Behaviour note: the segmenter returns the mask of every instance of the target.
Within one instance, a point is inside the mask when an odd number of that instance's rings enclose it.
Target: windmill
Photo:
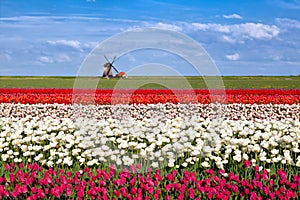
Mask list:
[[[115,68],[113,64],[116,58],[116,55],[113,59],[112,62],[109,61],[105,55],[104,56],[106,60],[108,62],[104,64],[104,66],[103,77],[110,78],[108,77],[113,77],[113,72],[112,68],[113,69],[115,70],[117,74],[116,75],[117,78],[126,78],[127,76],[125,72],[120,72]]]

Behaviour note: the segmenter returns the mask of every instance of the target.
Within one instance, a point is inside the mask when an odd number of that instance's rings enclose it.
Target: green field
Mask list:
[[[176,88],[180,89],[189,88],[207,88],[206,84],[203,77],[197,77],[193,76],[183,77],[130,77],[126,79],[120,79],[112,78],[108,80],[104,78],[91,77],[87,77],[79,79],[78,77],[37,77],[20,77],[16,76],[14,77],[2,76],[0,79],[0,88],[73,88],[75,80],[77,81],[77,87],[85,87],[85,82],[87,88],[94,84],[98,84],[97,88],[148,88],[146,89],[155,88]],[[206,77],[205,80],[214,83],[215,88],[222,88],[222,84],[217,84],[221,78],[226,89],[251,88],[259,88],[263,89],[276,88],[300,88],[300,76],[225,76],[223,77]]]

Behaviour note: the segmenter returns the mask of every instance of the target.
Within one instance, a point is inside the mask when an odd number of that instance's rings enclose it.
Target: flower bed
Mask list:
[[[234,172],[227,173],[223,170],[216,171],[209,169],[199,172],[184,170],[173,170],[165,174],[159,170],[153,172],[149,169],[145,175],[137,174],[138,166],[131,166],[131,170],[124,170],[120,172],[116,172],[113,166],[106,170],[100,169],[92,170],[88,167],[78,171],[74,170],[70,171],[62,169],[44,168],[37,164],[17,165],[13,163],[5,165],[6,177],[0,177],[0,197],[7,197],[23,199],[42,199],[46,198],[51,199],[55,198],[60,199],[113,199],[165,199],[169,200],[174,199],[194,199],[198,200],[203,199],[230,199],[234,198],[259,199],[294,199],[299,197],[300,175],[287,176],[286,172],[282,170],[278,170],[276,174],[270,174],[267,170],[263,170],[256,166],[251,166],[250,162],[245,161],[244,169],[246,176],[233,173]]]
[[[105,90],[82,90],[78,89],[74,90],[70,89],[0,89],[0,103],[21,103],[26,104],[47,103],[72,104],[74,100],[74,95],[76,95],[77,99],[81,98],[81,104],[87,99],[90,100],[92,96],[96,104],[114,104],[118,103],[123,104],[132,104],[136,103],[140,104],[167,103],[165,102],[174,103],[187,103],[191,102],[205,104],[213,102],[237,103],[250,104],[298,104],[300,103],[300,90],[281,90],[277,89],[271,90],[255,90],[251,89],[245,90],[180,90],[115,90],[103,89]],[[86,93],[90,94],[87,98]]]
[[[220,111],[219,112],[220,117],[228,119],[237,120],[241,119],[245,120],[260,119],[278,120],[285,119],[300,120],[300,104],[294,104],[290,105],[286,104],[209,104],[172,104],[168,103],[164,104],[150,104],[146,105],[142,104],[122,105],[94,105],[88,108],[94,112],[93,118],[100,120],[109,118],[111,117],[118,118],[118,115],[138,119],[150,118],[154,115],[163,115],[168,118],[173,118],[185,116],[195,116],[205,118],[213,118],[214,110]],[[62,104],[20,104],[2,103],[0,106],[0,117],[25,117],[29,115],[33,117],[43,118],[50,116],[53,118],[69,118],[74,119],[76,116],[76,111],[81,108],[70,104],[66,105]]]
[[[198,99],[204,99],[201,104],[164,103],[175,96],[170,90],[139,90],[135,91],[121,90],[114,95],[112,90],[96,90],[97,105],[72,105],[72,89],[59,90],[53,89],[45,90],[1,89],[0,118],[0,199],[6,198],[35,199],[43,198],[52,199],[96,199],[240,199],[300,199],[300,119],[299,90],[227,90],[226,104],[210,103],[208,90],[195,90]],[[112,96],[121,102],[126,100],[127,104],[102,105],[101,101],[107,97],[106,104],[112,103]],[[179,90],[175,95],[183,95],[178,99],[190,98],[190,91]],[[128,93],[133,92],[132,99],[136,98],[139,104],[127,100]],[[222,91],[214,91],[214,95],[221,95]]]
[[[151,161],[152,165],[147,167],[156,167],[161,166],[167,161],[168,167],[193,165],[198,162],[205,167],[215,165],[222,170],[231,160],[239,162],[249,159],[265,166],[271,163],[280,163],[300,167],[300,151],[299,147],[300,131],[300,121],[288,119],[278,121],[274,120],[266,121],[255,119],[251,121],[237,120],[224,120],[220,122],[213,120],[192,117],[185,120],[181,118],[167,119],[160,117],[145,118],[141,120],[124,119],[120,120],[110,118],[106,120],[95,121],[90,119],[83,119],[79,122],[74,122],[67,118],[56,119],[49,117],[43,119],[28,116],[24,118],[0,118],[0,127],[2,131],[0,135],[0,149],[2,161],[8,162],[39,162],[50,167],[62,163],[70,166],[74,163],[91,165],[106,162],[129,166],[137,162],[132,155],[128,158],[128,153],[120,153],[124,151],[129,151],[145,161]]]

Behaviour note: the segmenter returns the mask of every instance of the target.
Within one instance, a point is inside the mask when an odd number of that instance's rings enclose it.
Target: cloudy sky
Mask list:
[[[207,52],[214,61],[222,75],[300,75],[300,0],[226,0],[195,1],[173,0],[135,0],[131,1],[115,0],[67,0],[61,1],[51,0],[47,1],[31,0],[0,0],[0,75],[77,75],[79,70],[87,55],[101,42],[119,33],[137,28],[159,28],[178,32],[186,35],[200,44]],[[115,65],[119,70],[128,71],[137,66],[149,63],[157,63],[178,69],[181,75],[195,75],[192,70],[187,70],[188,63],[175,55],[160,50],[150,49],[131,52],[117,59]],[[103,63],[99,63],[100,68]]]

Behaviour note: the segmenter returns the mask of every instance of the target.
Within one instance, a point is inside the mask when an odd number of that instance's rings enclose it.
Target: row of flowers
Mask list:
[[[300,89],[228,89],[224,90],[220,89],[196,89],[192,90],[188,89],[139,89],[134,91],[135,94],[145,94],[143,95],[150,94],[187,94],[194,93],[197,95],[221,94],[223,94],[224,92],[228,95],[245,95],[243,96],[252,95],[262,95],[266,96],[271,95],[275,96],[278,95],[300,95]],[[127,92],[123,90],[124,93],[129,93]],[[122,90],[117,92],[122,92]],[[129,91],[131,90],[126,90]]]
[[[129,169],[125,169],[121,171],[116,171],[113,165],[107,169],[99,169],[84,168],[78,171],[71,171],[62,169],[44,168],[36,163],[27,165],[11,163],[5,165],[3,171],[7,176],[0,174],[0,199],[5,198],[14,198],[34,200],[37,199],[51,199],[55,198],[59,199],[63,198],[68,199],[101,199],[107,200],[126,199],[134,200],[151,199],[167,199],[165,200],[177,199],[181,200],[186,199],[233,199],[237,198],[256,199],[295,199],[300,197],[300,176],[296,174],[288,176],[284,170],[279,170],[275,173],[271,173],[267,170],[257,166],[252,166],[250,161],[246,160],[243,167],[246,172],[247,176],[242,175],[238,175],[232,172],[227,173],[223,170],[215,171],[211,169],[207,169],[202,172],[198,172],[186,170],[173,170],[165,174],[159,170],[151,171],[150,167],[147,172],[143,174],[136,173],[139,168],[139,165],[132,165]]]
[[[235,120],[250,120],[257,119],[276,120],[291,119],[300,121],[300,104],[294,104],[290,105],[286,104],[173,104],[169,103],[163,104],[138,104],[116,105],[91,105],[87,106],[67,104],[22,104],[0,103],[0,117],[13,117],[22,118],[28,116],[43,118],[50,116],[53,118],[67,118],[74,119],[79,116],[81,116],[88,112],[93,112],[93,118],[98,120],[112,118],[120,119],[123,118],[132,118],[141,120],[145,118],[150,118],[163,115],[165,118],[172,119],[183,116],[207,118],[211,119],[215,118],[219,118]]]
[[[138,163],[143,163],[143,167],[150,167],[157,168],[166,166],[171,167],[186,167],[190,165],[195,167],[200,166],[208,168],[214,166],[223,170],[232,160],[239,163],[245,160],[250,160],[255,163],[267,166],[273,163],[287,164],[291,166],[300,167],[300,120],[287,119],[278,121],[274,120],[269,121],[256,119],[251,121],[247,120],[233,120],[207,119],[195,117],[167,119],[162,116],[155,116],[140,120],[132,119],[116,119],[96,120],[88,117],[78,118],[75,122],[68,118],[56,119],[49,117],[43,118],[27,116],[23,118],[0,118],[0,154],[2,162],[36,162],[51,167],[58,163],[71,166],[75,163],[91,166],[103,163],[114,164],[119,167],[132,165]]]
[[[117,91],[118,93],[123,94],[133,93],[139,95],[157,94],[166,95],[170,95],[175,93],[180,94],[187,94],[194,93],[198,95],[208,95],[212,93],[217,94],[223,94],[224,92],[229,95],[300,95],[300,89],[228,89],[224,90],[220,89],[192,89],[194,90],[188,89],[94,89],[96,90],[88,89],[73,89],[69,88],[65,89],[61,89],[53,88],[49,89],[45,88],[41,89],[34,89],[26,88],[28,89],[14,88],[0,88],[0,93],[5,94],[71,94],[75,91],[83,93],[87,93],[94,92],[97,94],[112,94]]]
[[[213,102],[231,103],[260,104],[300,104],[300,90],[251,90],[253,89],[245,90],[168,90],[142,90],[144,89],[132,90],[126,89],[122,90],[118,89],[114,90],[110,89],[102,90],[58,89],[0,89],[0,103],[21,103],[25,104],[50,103],[71,104],[75,102],[84,103],[109,104],[142,104],[165,103],[167,102],[172,103],[196,103],[207,104]]]

